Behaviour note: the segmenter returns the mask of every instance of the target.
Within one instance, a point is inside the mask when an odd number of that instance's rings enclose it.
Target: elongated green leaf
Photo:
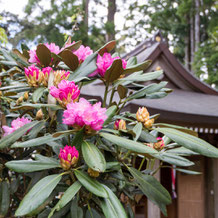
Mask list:
[[[144,142],[144,141],[149,143],[153,143],[157,142],[156,137],[152,135],[152,134],[145,130],[143,130],[142,129],[141,134],[139,138],[140,140]]]
[[[37,88],[33,93],[32,98],[33,102],[37,102],[42,96],[44,92],[47,88],[43,87],[39,87],[41,88]]]
[[[200,172],[189,170],[177,168],[175,168],[176,170],[177,171],[188,174],[193,175],[198,175],[202,173]]]
[[[109,124],[113,117],[116,112],[117,108],[118,107],[114,105],[110,107],[109,107],[106,112],[107,118],[104,123],[103,125],[105,125]]]
[[[196,137],[180,131],[175,129],[169,128],[156,128],[156,131],[160,132],[164,134],[180,145],[185,147],[186,148],[205,156],[210,157],[218,158],[218,149],[213,146],[207,142],[201,139]]]
[[[134,65],[129,67],[124,70],[124,74],[127,74],[139,71],[144,70],[148,68],[152,61],[150,60],[145,60],[147,61]]]
[[[46,177],[42,179],[34,185],[32,189],[27,193],[21,202],[18,208],[15,213],[15,216],[23,216],[30,213],[36,209],[42,204],[43,204],[57,185],[61,179],[61,174],[55,174]]]
[[[137,141],[139,137],[140,136],[142,131],[142,127],[143,127],[141,122],[138,123],[134,126],[133,131],[136,135],[134,138],[134,141]]]
[[[130,68],[128,67],[133,66],[137,64],[137,59],[134,55],[133,57],[130,57],[127,62],[127,66],[125,67]]]
[[[48,169],[54,168],[61,167],[59,163],[58,162],[44,161],[37,161],[23,160],[20,160],[16,161],[10,161],[5,164],[8,168],[16,172],[22,173],[25,172],[33,172]]]
[[[76,170],[74,171],[77,178],[82,185],[89,191],[97,196],[101,197],[106,198],[108,197],[108,193],[107,192],[104,188],[103,185],[96,180],[90,177],[86,174],[85,173],[78,170]]]
[[[92,209],[89,209],[86,211],[85,218],[102,218],[102,217],[95,209],[91,208]]]
[[[169,124],[163,123],[156,123],[153,125],[161,128],[163,127],[166,128],[164,127],[168,128],[171,128],[187,133],[194,136],[198,137],[198,133],[194,131],[184,127],[176,125]]]
[[[72,202],[70,210],[71,216],[71,218],[83,218],[84,216],[83,217],[83,212],[82,208],[78,206],[78,200],[76,197]]]
[[[101,136],[111,142],[119,146],[138,153],[156,154],[158,153],[157,151],[141,143],[135,142],[131,140],[121,137],[117,136],[107,133],[100,133],[100,137]]]
[[[166,86],[167,82],[161,82],[158,84],[151,84],[145,87],[134,93],[127,98],[128,101],[134,99],[136,99],[144,97],[148,94],[151,94],[158,91],[162,88]]]
[[[8,182],[5,180],[0,182],[0,217],[5,217],[8,212],[8,211],[10,204],[10,191],[9,182]]]
[[[28,130],[32,128],[37,124],[38,124],[38,121],[33,121],[33,122],[26,124],[21,128],[18,129],[9,135],[8,135],[4,137],[0,140],[0,149],[3,148],[7,147],[11,145],[27,132]]]
[[[24,109],[32,109],[36,108],[39,109],[43,107],[47,108],[51,108],[53,110],[57,110],[62,109],[62,107],[58,105],[52,104],[34,104],[28,103],[24,103],[20,106],[14,107],[11,108],[11,111],[19,110]]]
[[[105,159],[103,155],[97,147],[93,144],[89,142],[85,141],[82,144],[82,151],[83,157],[87,165],[94,170],[100,172],[104,172],[106,168],[106,163]]]
[[[81,184],[77,181],[74,183],[67,189],[62,197],[55,206],[50,213],[48,217],[48,218],[52,217],[52,216],[56,209],[58,211],[71,201],[76,194],[80,189],[81,188]]]
[[[173,154],[165,152],[161,153],[157,154],[159,155],[152,155],[155,157],[165,162],[169,163],[173,165],[182,166],[190,166],[194,165],[194,163],[183,157]]]
[[[54,138],[56,137],[52,137],[52,135],[47,135],[45,136],[44,136],[32,139],[27,141],[21,142],[16,142],[10,147],[15,148],[21,147],[23,148],[28,147],[32,147],[42,145],[47,143],[48,142],[55,141],[65,136],[63,135],[59,135],[61,136]]]
[[[106,189],[106,190],[108,194],[109,198],[103,199],[103,206],[102,208],[105,216],[108,217],[110,217],[107,215],[111,213],[108,210],[114,211],[112,213],[116,216],[112,216],[112,217],[123,218],[127,218],[126,212],[125,211],[120,201],[110,188],[109,188],[105,185],[102,186]],[[107,205],[105,209],[104,205]]]
[[[29,132],[27,135],[27,139],[31,139],[36,138],[38,134],[41,130],[44,126],[45,128],[45,122],[43,119],[42,121],[38,121],[40,122],[34,126]]]
[[[148,94],[146,95],[146,99],[157,99],[166,97],[166,96],[169,94],[161,90],[159,92],[155,92],[151,94]]]
[[[175,148],[167,150],[166,153],[169,153],[177,155],[187,156],[194,155],[198,155],[198,153],[194,152],[191,150],[184,147],[177,147],[179,148]]]
[[[166,209],[165,205],[167,205],[171,203],[171,197],[167,190],[152,176],[143,174],[139,171],[134,168],[131,167],[127,169],[129,170],[129,171],[136,180],[138,184],[139,187],[142,191],[148,198],[150,200],[154,203],[158,205],[166,217]]]

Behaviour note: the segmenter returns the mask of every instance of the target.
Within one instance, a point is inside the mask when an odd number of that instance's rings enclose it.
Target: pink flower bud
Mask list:
[[[118,119],[120,120],[116,120],[114,124],[114,129],[117,130],[126,130],[126,122],[122,119]]]
[[[70,73],[68,70],[67,72],[64,70],[56,70],[58,71],[54,71],[54,86],[56,86],[57,87],[59,83],[63,80],[67,80],[70,74]]]
[[[64,170],[67,170],[71,168],[72,167],[76,166],[77,162],[78,162],[79,154],[78,150],[77,150],[74,145],[73,147],[67,145],[63,148],[65,149],[60,149],[59,157],[61,165]]]

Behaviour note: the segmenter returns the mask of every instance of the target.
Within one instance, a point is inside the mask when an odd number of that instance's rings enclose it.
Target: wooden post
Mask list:
[[[218,218],[218,175],[217,171],[218,167],[218,159],[213,159],[213,161],[214,165],[213,163],[214,168],[213,166],[214,174],[214,206],[215,214],[215,218]]]
[[[160,218],[161,216],[159,207],[154,204],[150,201],[148,199],[147,204],[147,217],[150,218]],[[155,169],[159,167],[160,161],[156,159],[155,161],[154,168]],[[160,169],[155,175],[154,177],[159,181],[160,181]]]

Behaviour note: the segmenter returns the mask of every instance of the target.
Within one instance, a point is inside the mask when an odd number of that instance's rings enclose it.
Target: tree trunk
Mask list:
[[[107,20],[106,29],[107,33],[106,37],[106,41],[110,41],[115,39],[115,24],[114,19],[116,11],[116,0],[108,0],[108,11]]]
[[[190,64],[192,65],[194,61],[195,44],[194,33],[194,17],[195,16],[191,15],[190,22],[190,51],[191,49],[190,54]],[[192,66],[191,69],[192,71]]]
[[[195,52],[197,51],[200,43],[200,4],[199,0],[195,0]]]
[[[85,12],[84,17],[84,25],[87,32],[88,34],[88,25],[89,11],[88,6],[89,8],[89,0],[83,0],[84,12]]]
[[[190,29],[188,29],[187,32],[187,36],[185,38],[185,58],[184,63],[185,61],[185,66],[189,71],[190,69]],[[191,24],[189,22],[189,16],[187,19],[187,23]]]

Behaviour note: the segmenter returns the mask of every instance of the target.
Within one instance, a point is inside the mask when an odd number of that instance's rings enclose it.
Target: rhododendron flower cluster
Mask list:
[[[72,101],[75,102],[78,98],[80,94],[80,90],[79,90],[77,85],[72,81],[63,80],[58,84],[58,88],[54,87],[56,86],[51,86],[50,89],[50,94],[57,99],[60,104],[65,107],[66,107],[66,105]]]
[[[143,123],[146,128],[151,128],[154,123],[154,119],[150,119],[150,116],[148,111],[146,107],[142,107],[142,108],[140,107],[137,112],[136,115],[136,117],[138,121]]]
[[[98,74],[102,77],[104,77],[105,73],[107,70],[112,64],[114,60],[119,59],[121,58],[117,56],[116,57],[112,57],[111,54],[106,52],[102,55],[104,56],[98,55],[96,65],[97,65],[97,69],[94,73],[90,74],[90,76],[94,76]],[[122,65],[123,69],[126,69],[127,62],[125,61],[127,60],[122,59]]]
[[[89,55],[93,54],[93,50],[89,49],[91,48],[87,46],[88,47],[86,47],[82,45],[77,50],[73,52],[78,58],[80,65]]]
[[[94,129],[94,131],[98,131],[103,128],[102,127],[103,124],[107,117],[105,113],[106,112],[106,108],[101,108],[101,102],[95,103],[97,104],[92,105],[85,99],[84,98],[80,98],[79,102],[71,103],[67,105],[67,110],[65,110],[63,115],[64,119],[63,118],[63,123],[69,125],[76,127],[81,127],[85,126],[88,133],[91,133]]]
[[[75,147],[75,146],[72,147],[67,145],[62,149],[60,149],[59,157],[61,165],[64,170],[67,170],[76,165],[78,161],[79,156],[79,152],[78,151]]]
[[[156,138],[157,142],[155,143],[145,143],[146,145],[154,149],[159,151],[163,149],[165,147],[164,140],[163,141],[162,137],[158,137]]]
[[[29,53],[30,56],[29,61],[31,63],[35,63],[40,64],[40,61],[38,57],[37,58],[36,50],[30,50]],[[57,54],[61,51],[60,50],[59,46],[55,45],[55,43],[47,44],[49,43],[44,43],[45,46],[52,52],[56,54]]]
[[[25,69],[25,74],[27,81],[30,86],[37,87],[43,84],[45,86],[49,85],[48,84],[48,78],[50,73],[52,69],[53,68],[49,67],[44,68],[41,70],[38,68],[34,65],[34,64]]]
[[[58,71],[54,71],[54,82],[53,80],[54,86],[55,86],[57,87],[59,83],[63,80],[67,80],[70,74],[70,73],[68,70],[67,72],[64,70],[56,70]]]
[[[32,121],[27,118],[21,117],[23,118],[18,118],[12,121],[11,123],[11,127],[7,126],[2,126],[3,132],[4,130],[4,135],[2,136],[6,136],[12,133],[16,130],[25,125],[26,124],[31,122]]]

